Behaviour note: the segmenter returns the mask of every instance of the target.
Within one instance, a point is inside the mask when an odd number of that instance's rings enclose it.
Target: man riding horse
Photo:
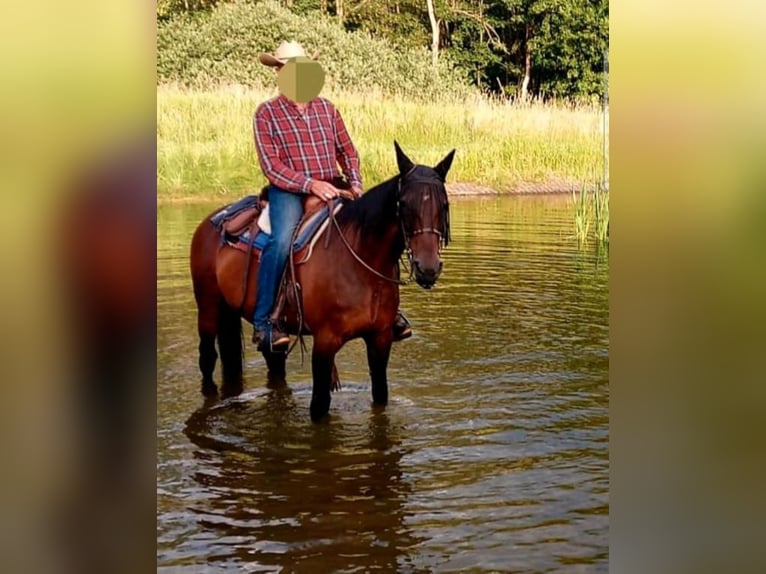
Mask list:
[[[281,94],[259,105],[255,112],[253,124],[255,144],[260,166],[269,184],[268,193],[271,236],[263,250],[259,269],[254,321],[253,341],[259,349],[286,350],[290,337],[269,319],[287,260],[294,232],[303,214],[303,198],[313,195],[328,202],[344,193],[339,188],[349,187],[354,197],[360,197],[363,191],[359,157],[339,112],[327,99],[318,97],[324,80],[324,73],[314,58],[308,59],[301,45],[295,42],[282,42],[274,54],[261,53],[259,59],[262,64],[276,69]],[[397,312],[393,328],[395,342],[412,336],[411,326],[401,312]],[[348,181],[343,181],[338,174],[337,163]]]

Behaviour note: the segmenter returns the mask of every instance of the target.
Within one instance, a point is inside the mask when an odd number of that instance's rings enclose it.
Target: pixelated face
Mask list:
[[[277,82],[280,93],[292,101],[299,103],[306,103],[317,97],[321,91],[325,81],[325,73],[320,63],[307,57],[297,57],[289,59],[286,64],[277,69],[278,78]]]

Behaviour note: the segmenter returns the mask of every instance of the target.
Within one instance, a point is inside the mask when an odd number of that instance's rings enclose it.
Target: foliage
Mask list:
[[[265,74],[251,70],[256,49],[271,49],[276,41],[288,35],[312,45],[326,47],[325,56],[341,88],[361,79],[368,66],[374,85],[411,93],[430,83],[429,54],[432,30],[424,0],[395,0],[387,3],[374,0],[234,0],[234,7],[226,0],[158,0],[158,56],[160,81],[175,81],[190,85],[206,85],[236,81],[256,85],[255,79],[266,82]],[[530,96],[593,100],[603,96],[602,76],[608,45],[608,0],[433,0],[439,35],[440,78],[449,77],[450,89],[460,82],[505,95],[518,96],[527,71]],[[453,63],[461,74],[450,73]],[[338,17],[341,6],[343,22]]]
[[[218,4],[220,0],[157,0],[157,14],[158,20],[166,19],[176,14],[184,12],[188,13],[197,11],[208,10]]]
[[[567,97],[579,95],[602,95],[604,78],[605,56],[608,49],[608,5],[605,0],[589,2],[578,0],[567,0],[558,4],[558,10],[547,13],[540,23],[540,34],[536,44],[537,55],[535,59],[537,81],[541,87],[541,93]]]
[[[429,47],[431,40],[425,0],[401,0],[395,3],[379,2],[359,3],[359,9],[349,13],[345,27],[367,31],[377,37],[386,37],[392,44],[403,47]]]
[[[331,17],[314,12],[309,18],[294,14],[271,1],[254,3],[241,1],[220,5],[208,14],[179,14],[158,26],[157,51],[157,69],[159,83],[174,83],[193,88],[208,88],[228,84],[238,84],[253,87],[270,87],[275,85],[274,71],[258,63],[258,53],[272,50],[285,38],[301,42],[309,53],[321,49],[320,59],[327,74],[326,89],[353,90],[377,90],[383,93],[404,95],[413,99],[429,100],[445,92],[455,96],[467,96],[471,89],[445,58],[436,71],[431,68],[430,54],[420,46],[397,51],[384,40],[374,38],[364,31],[346,33]]]

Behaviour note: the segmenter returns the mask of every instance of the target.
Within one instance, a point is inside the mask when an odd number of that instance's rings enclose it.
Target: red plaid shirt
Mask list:
[[[343,172],[351,185],[362,186],[358,155],[339,112],[327,99],[316,97],[308,103],[304,112],[300,112],[295,104],[282,94],[259,105],[255,112],[253,124],[255,144],[260,165],[269,183],[288,191],[309,193],[309,187],[313,179],[328,181],[338,176],[337,162],[341,165]]]

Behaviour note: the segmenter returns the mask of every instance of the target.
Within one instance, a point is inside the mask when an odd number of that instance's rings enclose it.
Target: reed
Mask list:
[[[573,186],[572,191],[572,200],[574,208],[574,221],[575,235],[580,245],[583,246],[594,241],[598,247],[607,247],[609,242],[609,189],[600,183],[591,186],[581,185],[579,192]]]

